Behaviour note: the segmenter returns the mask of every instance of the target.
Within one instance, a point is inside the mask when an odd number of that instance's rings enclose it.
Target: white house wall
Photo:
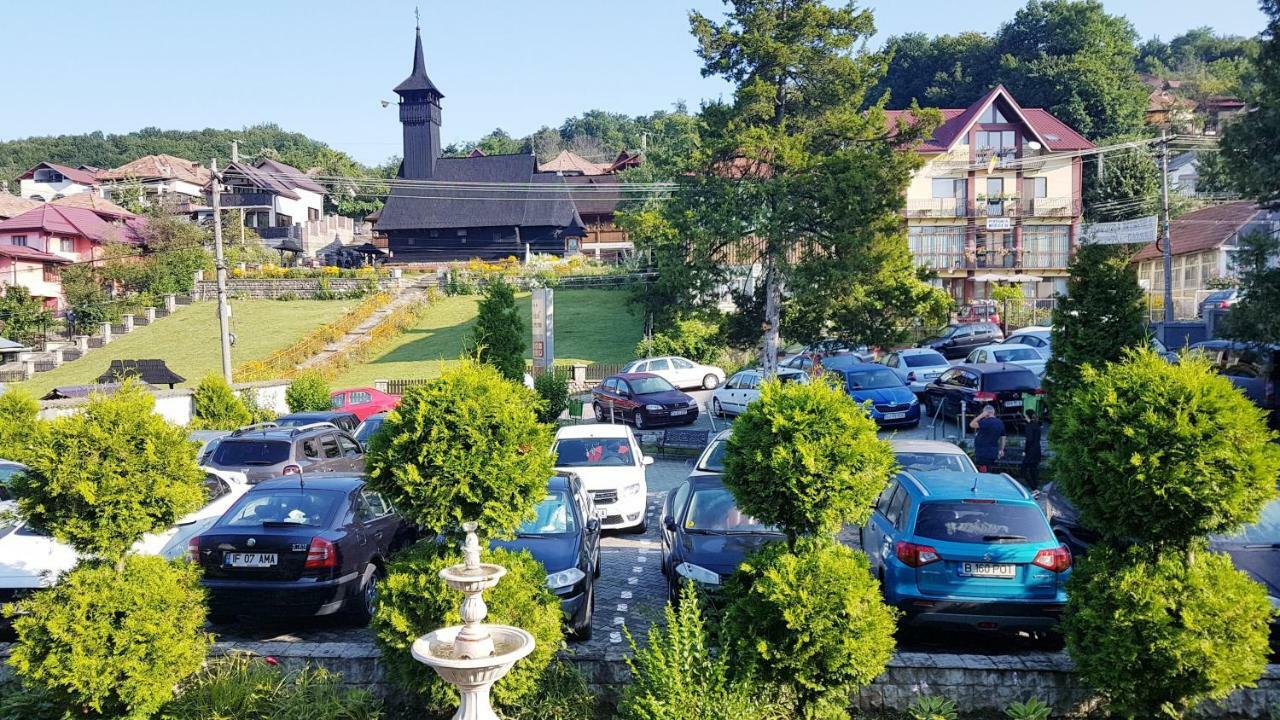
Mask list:
[[[21,179],[20,184],[20,195],[25,198],[40,197],[46,201],[51,201],[59,195],[66,196],[79,194],[94,191],[95,188],[68,180],[56,183],[38,182],[32,179]]]

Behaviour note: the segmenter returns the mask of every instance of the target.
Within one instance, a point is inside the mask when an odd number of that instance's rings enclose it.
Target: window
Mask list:
[[[377,518],[377,517],[366,496],[362,493],[354,497],[355,521],[361,523],[367,523]]]
[[[1053,534],[1039,509],[1033,505],[993,503],[935,502],[922,505],[914,532],[921,537],[943,541],[969,543],[985,543],[1005,541],[1022,542],[1045,542],[1053,540]]]
[[[341,457],[341,451],[333,435],[327,434],[320,437],[321,446],[325,458],[330,459]]]
[[[962,179],[948,178],[934,178],[932,181],[932,197],[936,199],[939,198],[963,198],[965,195],[966,181]]]
[[[287,461],[289,458],[291,447],[288,442],[276,441],[230,440],[220,443],[212,459],[214,464],[220,466],[268,466]]]
[[[1004,183],[1003,178],[988,178],[986,184],[986,191],[988,199],[997,198],[1004,194]]]
[[[994,151],[1000,154],[1010,154],[1016,150],[1016,136],[1015,131],[976,131],[975,136],[975,143],[977,151]]]
[[[562,491],[547,492],[542,501],[535,508],[534,518],[521,524],[517,531],[518,535],[553,535],[573,533],[577,532],[576,520],[569,495]]]
[[[909,247],[916,264],[936,268],[949,268],[963,265],[965,239],[963,226],[919,226],[913,225],[908,227],[908,237]]]
[[[899,486],[896,490],[885,513],[886,520],[893,525],[897,526],[904,513],[903,512],[907,503],[907,494],[903,488]]]
[[[60,241],[60,251],[66,253],[71,253],[75,252],[75,244],[74,239],[68,238],[62,238]]]
[[[649,372],[655,372],[666,371],[670,369],[670,364],[666,359],[662,359],[649,362]]]
[[[315,443],[313,440],[307,440],[302,443],[303,453],[305,457],[313,459],[319,459],[319,452]]]
[[[744,374],[740,373],[731,377],[725,385],[725,389],[739,389],[739,383]]]
[[[342,451],[342,455],[346,457],[354,457],[361,454],[359,446],[354,441],[343,435],[339,435],[337,439]]]
[[[207,473],[205,478],[206,502],[212,502],[222,497],[230,492],[229,486],[217,475],[213,473]]]
[[[1006,124],[1008,121],[996,107],[994,102],[980,115],[979,124]]]
[[[28,246],[28,240],[27,236],[23,235],[15,235],[11,237],[11,244],[15,246],[25,247]]]
[[[692,363],[681,358],[673,358],[671,362],[674,368],[684,370],[691,369],[694,367]]]
[[[1034,198],[1047,198],[1047,178],[1043,177],[1036,177],[1028,179],[1028,184],[1032,186],[1031,190]]]
[[[740,384],[740,389],[756,389],[759,385],[761,381],[761,376],[756,373],[748,373],[743,378]]]
[[[565,438],[556,442],[554,449],[556,455],[555,466],[560,467],[600,467],[604,466],[625,467],[636,467],[638,460],[630,442],[625,438],[598,438]]]
[[[691,490],[690,482],[684,482],[676,489],[671,507],[671,514],[674,519],[683,509],[688,496]]]
[[[982,379],[982,390],[992,392],[998,392],[1016,390],[1034,391],[1041,386],[1036,375],[1029,370],[1019,369],[1017,370],[1009,370],[985,374]]]
[[[899,355],[896,353],[891,353],[881,360],[881,364],[882,364],[888,367],[897,367],[899,363]]]
[[[382,517],[390,514],[391,510],[390,505],[382,495],[378,493],[366,490],[362,493],[363,499],[367,502],[372,513],[376,517]]]
[[[905,366],[910,368],[919,367],[944,366],[948,364],[947,360],[939,353],[931,351],[915,353],[904,356]]]
[[[216,524],[223,527],[244,527],[261,526],[267,523],[284,523],[317,527],[327,525],[343,498],[342,494],[333,491],[307,489],[302,491],[282,488],[278,490],[248,493],[241,497]]]
[[[43,273],[43,278],[45,282],[57,282],[60,276],[57,267],[47,263],[42,265]]]
[[[348,403],[353,405],[358,404],[362,404],[371,402],[371,397],[370,393],[363,391],[353,391],[348,394]]]
[[[320,211],[315,208],[308,208],[308,220],[313,221],[320,219]]]
[[[876,510],[883,514],[887,513],[894,494],[898,487],[897,481],[893,481],[888,484],[879,497],[876,504]]]
[[[615,378],[609,378],[604,381],[603,385],[604,391],[616,393],[618,390],[618,380]]]
[[[291,227],[293,223],[291,216],[279,213],[277,213],[276,220],[276,227]]]
[[[1023,225],[1023,268],[1066,268],[1069,251],[1069,225]]]

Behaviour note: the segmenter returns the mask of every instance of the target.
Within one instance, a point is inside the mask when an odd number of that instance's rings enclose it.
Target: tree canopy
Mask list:
[[[1261,5],[1269,19],[1256,65],[1257,81],[1246,96],[1252,111],[1227,127],[1221,142],[1221,151],[1233,189],[1271,208],[1280,207],[1280,166],[1274,160],[1280,153],[1280,0],[1262,0]]]

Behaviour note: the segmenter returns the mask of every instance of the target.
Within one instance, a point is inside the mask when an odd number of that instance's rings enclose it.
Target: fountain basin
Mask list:
[[[450,588],[467,593],[476,593],[494,587],[503,576],[508,572],[504,566],[488,563],[480,563],[474,567],[469,567],[464,564],[460,564],[448,567],[439,571],[439,576]]]
[[[464,627],[453,626],[440,629],[423,636],[414,642],[411,648],[412,656],[417,660],[432,667],[447,683],[469,685],[490,684],[505,676],[514,663],[530,654],[535,646],[535,640],[529,632],[516,627],[501,625],[484,625],[485,629],[493,639],[494,654],[486,657],[472,658],[457,658],[453,656],[455,640]]]

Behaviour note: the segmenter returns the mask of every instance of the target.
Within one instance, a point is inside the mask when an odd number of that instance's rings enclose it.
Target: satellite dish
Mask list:
[[[1042,147],[1040,143],[1035,141],[1031,141],[1026,143],[1026,147],[1031,150],[1035,151],[1039,151]]]

